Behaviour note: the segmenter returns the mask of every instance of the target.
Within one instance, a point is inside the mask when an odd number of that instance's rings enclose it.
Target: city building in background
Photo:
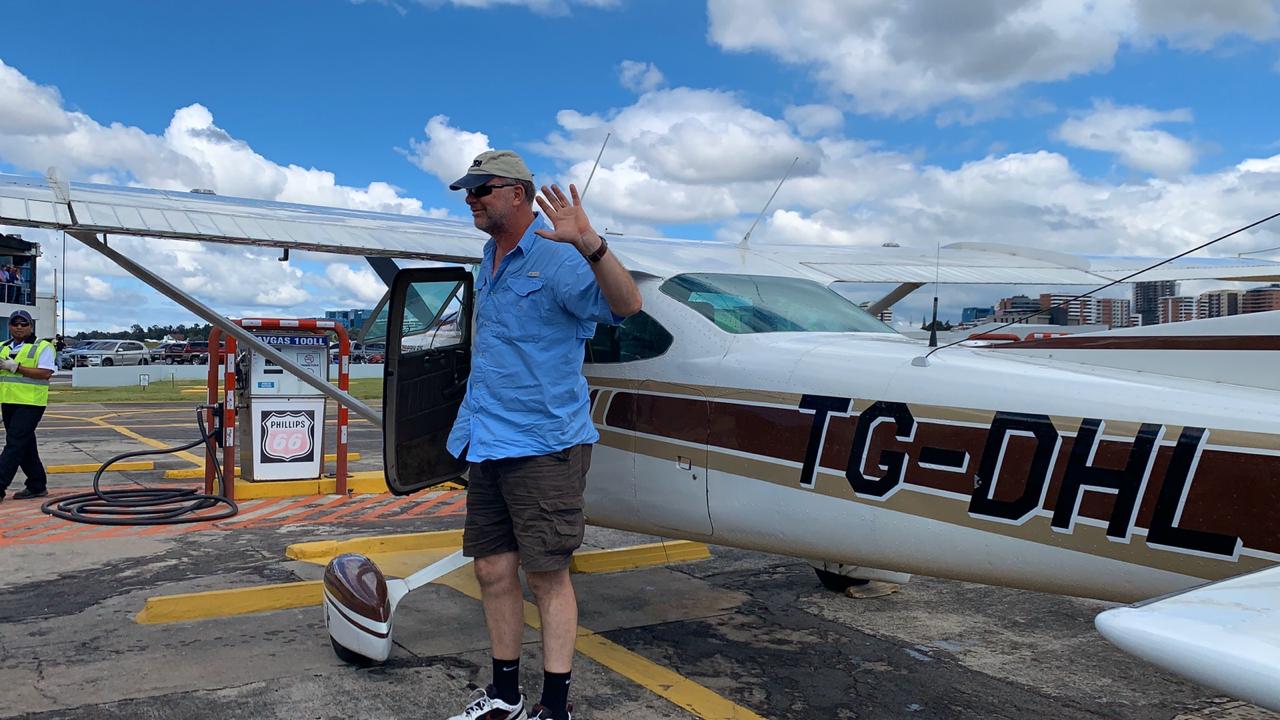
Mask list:
[[[962,315],[961,322],[965,324],[975,323],[986,318],[990,318],[995,316],[995,307],[967,307],[962,309]]]
[[[1203,319],[1239,315],[1242,311],[1244,291],[1239,290],[1226,289],[1204,292],[1199,295],[1196,302],[1196,318]]]
[[[1024,295],[1018,295],[1001,299],[996,306],[995,319],[1005,321],[1016,320],[1033,323],[1049,323],[1048,317],[1040,312],[1042,308],[1038,299],[1034,299]]]
[[[1255,288],[1244,292],[1241,304],[1241,312],[1246,313],[1263,312],[1280,310],[1280,284],[1272,284],[1267,286]]]
[[[1048,313],[1051,325],[1081,325],[1094,324],[1098,321],[1095,301],[1092,297],[1078,298],[1074,295],[1064,294],[1052,294],[1046,293],[1039,296],[1040,309]]]
[[[1132,327],[1137,324],[1137,318],[1133,315],[1131,301],[1126,298],[1100,298],[1095,301],[1095,311],[1096,322],[1107,326],[1112,329]]]
[[[1154,282],[1137,282],[1133,284],[1133,311],[1141,320],[1141,325],[1150,325],[1159,322],[1160,298],[1177,296],[1178,290],[1178,285],[1176,281],[1156,281]]]
[[[345,310],[333,310],[325,311],[325,319],[335,320],[342,324],[350,333],[358,332],[373,313],[373,309],[349,309]]]
[[[1158,306],[1158,323],[1181,322],[1196,319],[1196,303],[1194,298],[1183,296],[1159,297]]]

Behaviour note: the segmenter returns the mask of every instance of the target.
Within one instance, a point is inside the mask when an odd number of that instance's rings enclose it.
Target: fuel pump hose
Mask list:
[[[239,512],[238,504],[226,496],[199,492],[193,488],[161,488],[145,487],[104,490],[100,487],[101,476],[111,465],[128,458],[181,452],[203,444],[212,449],[214,438],[207,430],[202,412],[209,406],[202,406],[195,409],[201,437],[184,445],[163,449],[128,452],[111,458],[98,468],[93,479],[93,491],[50,499],[41,506],[42,511],[52,516],[76,522],[98,525],[133,526],[160,525],[210,521],[230,518]],[[225,479],[215,452],[210,452],[220,489],[225,489]],[[227,506],[215,512],[195,514],[220,505]]]

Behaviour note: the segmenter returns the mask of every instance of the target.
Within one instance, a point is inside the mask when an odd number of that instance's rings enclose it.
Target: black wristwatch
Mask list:
[[[597,235],[601,241],[600,246],[592,254],[583,256],[592,264],[599,262],[600,259],[604,257],[608,249],[607,243],[603,235]]]

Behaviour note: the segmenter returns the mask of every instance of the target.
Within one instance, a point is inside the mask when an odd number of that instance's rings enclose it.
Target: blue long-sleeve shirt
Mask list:
[[[547,227],[539,215],[493,274],[496,242],[488,240],[476,284],[476,324],[468,389],[447,443],[449,453],[472,462],[547,454],[576,444],[593,443],[600,438],[590,418],[588,388],[582,369],[585,342],[594,336],[597,322],[617,324],[623,319],[613,314],[586,259],[571,245],[541,238],[533,231]]]

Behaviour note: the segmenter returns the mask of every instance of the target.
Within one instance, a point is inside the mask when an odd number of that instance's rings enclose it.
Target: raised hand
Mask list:
[[[554,184],[549,188],[545,184],[541,188],[541,195],[536,197],[536,202],[553,227],[552,231],[542,230],[534,231],[540,236],[551,240],[573,244],[581,250],[584,237],[593,243],[596,235],[585,212],[575,185],[571,183],[569,188],[571,197],[567,198],[559,186]]]

